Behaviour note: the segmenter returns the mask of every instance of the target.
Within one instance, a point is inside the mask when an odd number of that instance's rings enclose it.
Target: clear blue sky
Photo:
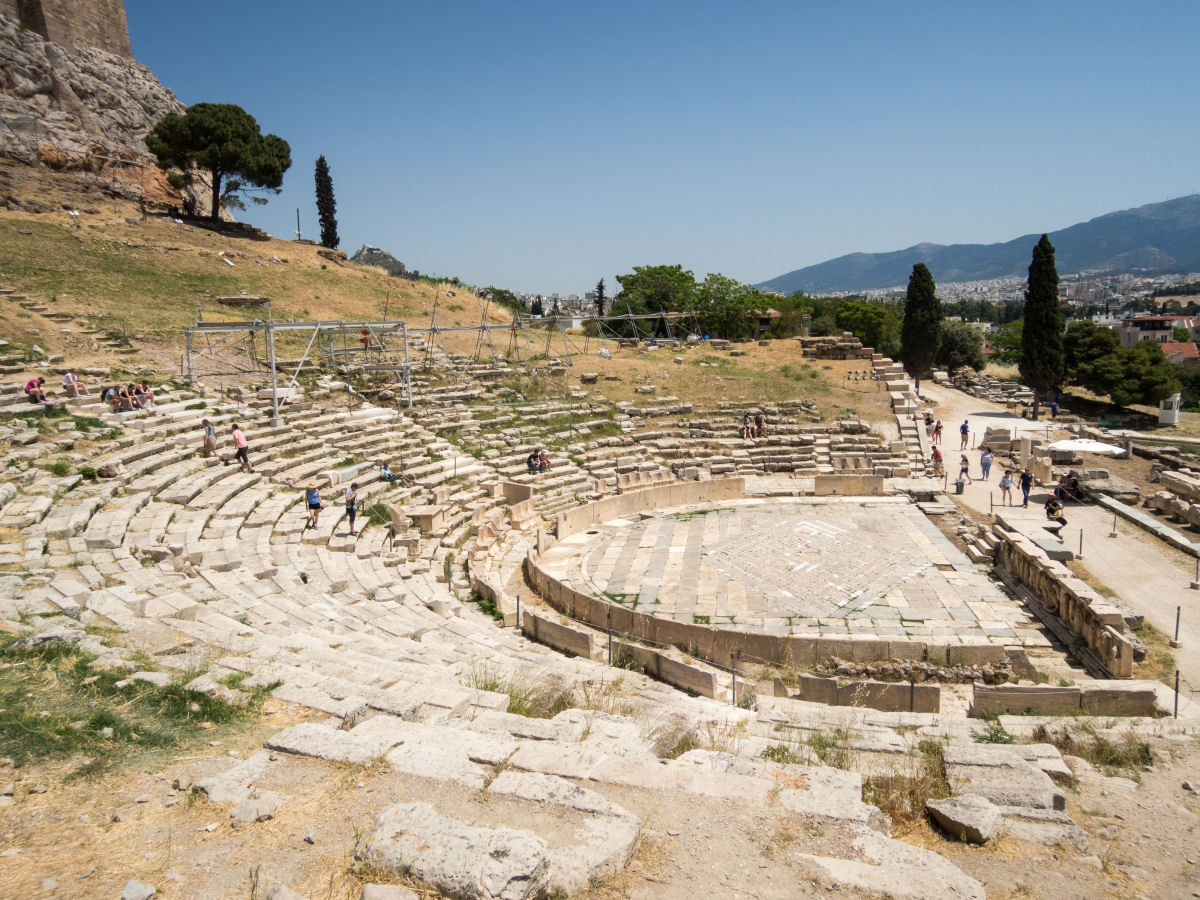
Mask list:
[[[1200,1],[1152,2],[802,2],[575,2],[283,2],[211,0],[203,5],[126,0],[133,54],[186,104],[204,101],[238,103],[291,145],[293,161],[282,194],[240,216],[281,237],[292,235],[298,206],[304,236],[317,237],[312,165],[324,153],[332,169],[343,250],[374,243],[419,270],[522,291],[578,293],[642,264],[681,263],[701,277],[712,270],[751,283],[849,252],[897,250],[919,242],[991,242],[1059,228],[1105,213],[1197,191]]]

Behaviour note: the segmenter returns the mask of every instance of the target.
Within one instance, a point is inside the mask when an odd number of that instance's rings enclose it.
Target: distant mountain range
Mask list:
[[[1109,214],[1048,234],[1056,249],[1057,268],[1061,275],[1088,272],[1140,272],[1154,274],[1200,271],[1200,193]],[[759,287],[784,293],[872,290],[906,285],[914,263],[925,262],[938,283],[984,280],[1026,274],[1039,233],[1033,233],[1002,243],[941,245],[924,243],[890,253],[854,253],[793,271],[761,283]]]

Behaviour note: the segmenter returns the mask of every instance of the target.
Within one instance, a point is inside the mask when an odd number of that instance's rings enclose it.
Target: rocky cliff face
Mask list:
[[[165,113],[185,109],[171,91],[161,85],[150,70],[136,61],[94,48],[71,51],[21,27],[13,19],[0,15],[0,153],[24,162],[106,179],[113,189],[132,198],[141,197],[143,186],[149,203],[180,203],[179,194],[168,187],[145,147],[143,137]],[[195,186],[200,213],[205,211],[203,184]],[[127,161],[125,166],[111,159]]]

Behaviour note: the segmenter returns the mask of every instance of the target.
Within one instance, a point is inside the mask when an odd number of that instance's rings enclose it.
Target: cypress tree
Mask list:
[[[1055,249],[1044,233],[1033,251],[1026,292],[1019,369],[1022,379],[1034,393],[1033,420],[1037,420],[1040,402],[1045,392],[1060,388],[1065,374],[1065,360],[1063,342],[1063,326],[1059,302],[1059,280],[1054,257]]]
[[[934,279],[925,263],[916,263],[908,283],[901,334],[901,357],[906,371],[915,381],[918,395],[920,376],[932,366],[941,342],[941,328],[944,317],[942,305],[936,295]]]
[[[340,243],[337,226],[336,209],[332,182],[326,158],[322,155],[316,160],[315,175],[316,199],[320,228],[320,245],[333,249],[338,247]]]
[[[595,288],[596,297],[597,317],[604,317],[606,296],[605,293],[605,283],[603,278],[601,278]]]

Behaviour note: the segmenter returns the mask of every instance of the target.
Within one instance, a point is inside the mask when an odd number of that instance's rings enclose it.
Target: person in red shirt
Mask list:
[[[24,391],[32,402],[39,403],[46,403],[47,400],[44,388],[45,381],[44,377],[34,377],[29,380],[24,387]]]

